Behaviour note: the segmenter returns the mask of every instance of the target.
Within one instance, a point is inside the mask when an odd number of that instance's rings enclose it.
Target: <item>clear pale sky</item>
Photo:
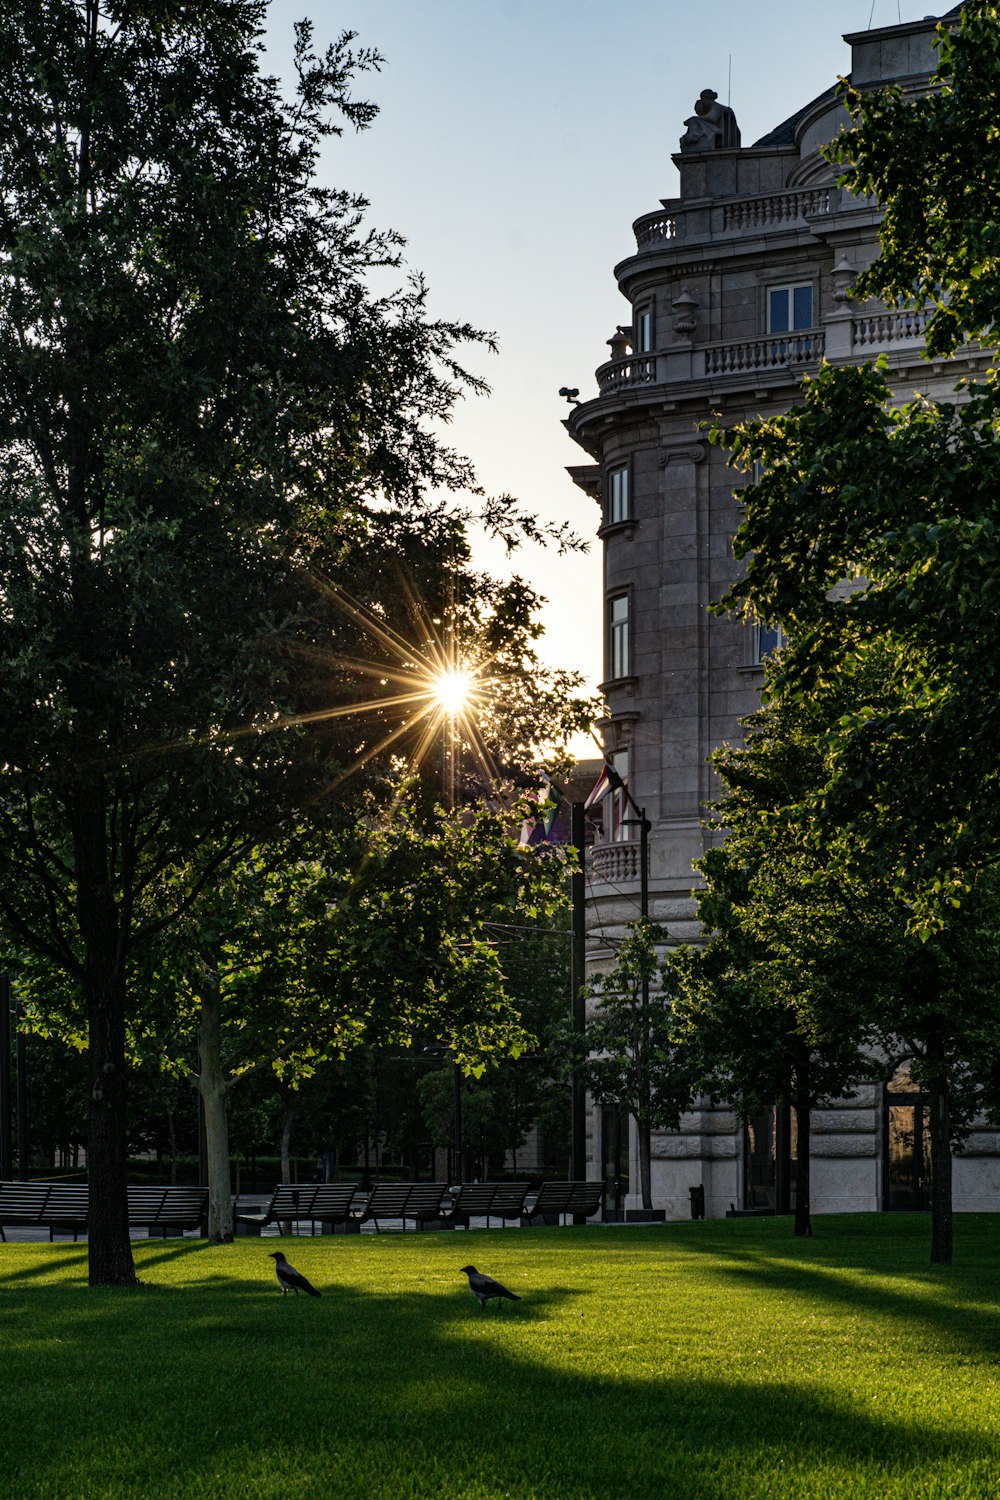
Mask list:
[[[634,249],[631,222],[677,192],[677,174],[670,158],[700,90],[709,86],[731,102],[747,145],[833,83],[850,64],[842,33],[944,14],[952,0],[671,0],[352,0],[271,0],[267,38],[269,67],[287,75],[293,21],[309,15],[321,44],[348,28],[386,57],[380,73],[361,76],[355,93],[380,105],[380,115],[369,130],[332,141],[324,159],[324,175],[336,186],[361,192],[371,201],[370,222],[406,235],[406,260],[429,280],[431,314],[470,322],[499,335],[500,355],[472,354],[470,364],[489,381],[494,394],[461,404],[449,440],[472,458],[489,493],[511,492],[542,518],[568,521],[590,539],[597,525],[597,506],[570,482],[564,467],[588,461],[560,426],[568,406],[556,395],[560,386],[579,387],[583,399],[597,392],[592,373],[610,355],[605,342],[629,314],[611,272]],[[554,665],[577,669],[595,684],[601,673],[600,548],[595,539],[582,559],[525,549],[513,564],[547,596],[543,655]],[[484,566],[504,571],[503,550],[484,542],[477,553]]]

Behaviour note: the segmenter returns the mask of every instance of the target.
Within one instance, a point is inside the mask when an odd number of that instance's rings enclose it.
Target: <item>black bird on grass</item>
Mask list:
[[[468,1276],[469,1288],[479,1301],[481,1308],[485,1308],[487,1302],[492,1299],[496,1299],[499,1313],[503,1299],[520,1300],[519,1296],[513,1293],[497,1281],[479,1271],[471,1265],[461,1268],[461,1271]]]
[[[297,1296],[300,1290],[313,1297],[319,1298],[321,1294],[306,1278],[289,1264],[283,1252],[270,1252],[270,1256],[275,1262],[275,1270],[278,1281],[284,1295],[289,1291],[294,1291]]]

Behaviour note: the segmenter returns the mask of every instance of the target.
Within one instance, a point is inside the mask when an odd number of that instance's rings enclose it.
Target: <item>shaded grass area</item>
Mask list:
[[[1000,1222],[982,1215],[957,1220],[955,1269],[928,1268],[927,1220],[902,1216],[820,1218],[812,1241],[793,1241],[787,1221],[750,1220],[620,1229],[554,1229],[285,1240],[289,1260],[323,1290],[322,1300],[280,1296],[264,1241],[242,1240],[227,1248],[180,1241],[135,1246],[143,1288],[129,1292],[87,1289],[85,1246],[0,1246],[0,1349],[3,1353],[0,1482],[7,1497],[276,1497],[571,1497],[575,1500],[709,1500],[761,1496],[835,1500],[1000,1496]],[[523,1301],[481,1314],[457,1268],[470,1261],[505,1282]]]

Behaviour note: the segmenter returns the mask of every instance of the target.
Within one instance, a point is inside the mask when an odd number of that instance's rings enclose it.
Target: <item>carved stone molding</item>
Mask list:
[[[707,445],[702,442],[688,442],[662,446],[657,453],[657,464],[662,468],[673,462],[689,462],[695,464],[702,462],[705,458],[707,453]]]

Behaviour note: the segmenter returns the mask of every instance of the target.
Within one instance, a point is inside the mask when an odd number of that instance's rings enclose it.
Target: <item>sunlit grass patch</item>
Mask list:
[[[84,1246],[0,1245],[0,1346],[4,1353],[3,1495],[92,1500],[139,1495],[237,1497],[624,1497],[794,1497],[799,1500],[1000,1495],[1000,1299],[995,1220],[960,1219],[955,1270],[928,1268],[926,1219],[875,1217],[819,1220],[814,1241],[794,1242],[787,1221],[748,1221],[641,1228],[418,1234],[285,1240],[287,1256],[323,1293],[322,1299],[281,1297],[264,1241],[215,1248],[187,1240],[137,1245],[141,1290],[88,1290]],[[524,1300],[481,1313],[458,1269],[469,1261],[503,1281]]]

